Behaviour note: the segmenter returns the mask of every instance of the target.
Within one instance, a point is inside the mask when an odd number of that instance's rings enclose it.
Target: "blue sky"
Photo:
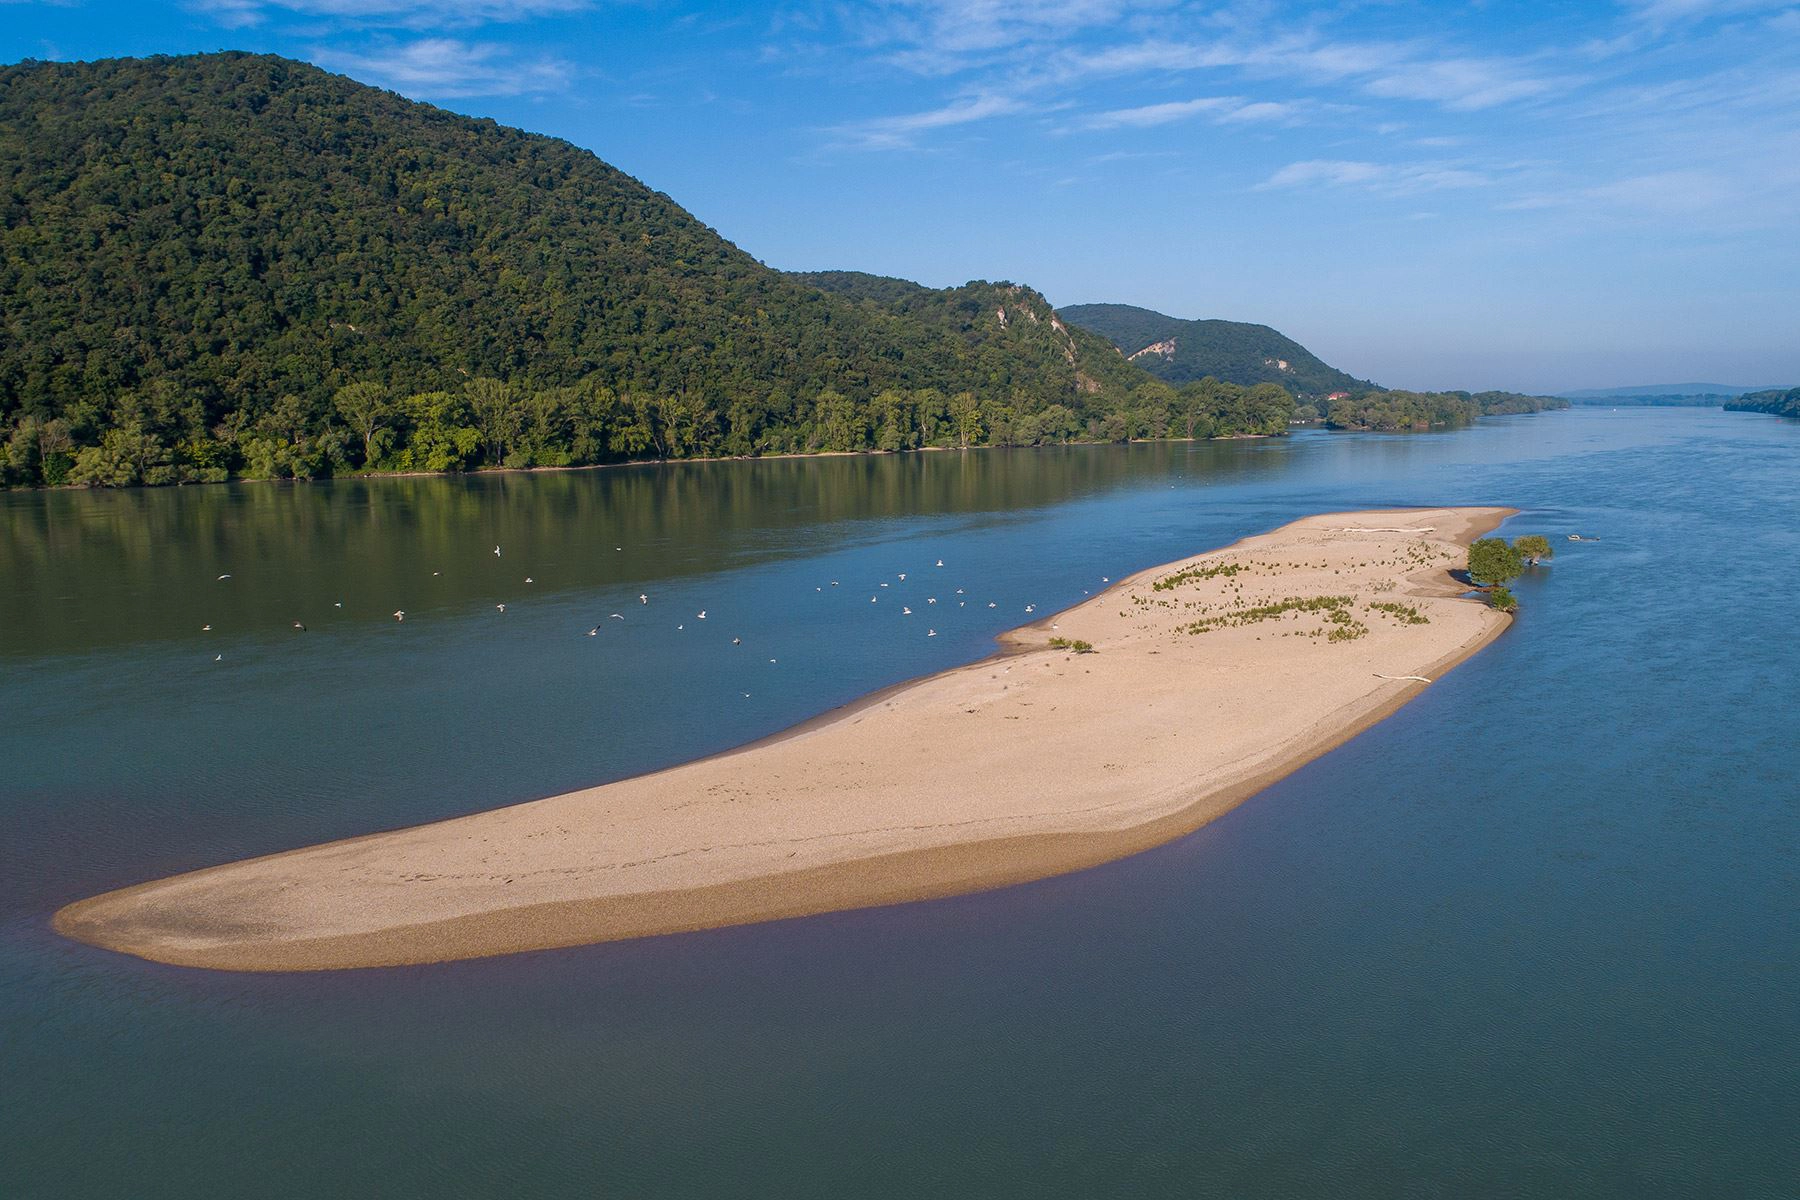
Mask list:
[[[434,104],[570,139],[669,195],[759,259],[782,269],[854,268],[945,285],[979,277],[1029,282],[1057,304],[1127,301],[1178,315],[1264,321],[1297,338],[1335,365],[1395,386],[1543,389],[1670,381],[1800,385],[1800,4],[1739,0],[1623,0],[1617,3],[1183,3],[1176,0],[1001,0],[745,5],[583,0],[197,0],[174,4],[89,0],[0,0],[0,59],[73,58],[237,48],[285,53]]]

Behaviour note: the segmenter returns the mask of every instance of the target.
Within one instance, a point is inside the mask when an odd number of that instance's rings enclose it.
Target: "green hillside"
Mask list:
[[[1220,320],[1184,320],[1139,307],[1117,304],[1087,304],[1060,308],[1058,313],[1069,322],[1090,330],[1107,339],[1132,361],[1164,380],[1179,383],[1210,377],[1244,386],[1277,383],[1305,400],[1341,392],[1364,392],[1377,387],[1326,364],[1301,345],[1268,326]]]
[[[1025,288],[987,283],[913,297],[904,310],[831,293],[761,265],[663,196],[569,143],[447,113],[280,57],[228,53],[74,64],[26,62],[0,72],[0,481],[122,483],[372,469],[428,469],[1019,440],[1087,434],[1121,411],[1144,376],[1095,340],[1062,328],[1041,297]]]

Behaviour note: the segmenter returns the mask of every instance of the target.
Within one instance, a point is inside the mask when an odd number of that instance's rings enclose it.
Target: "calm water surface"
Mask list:
[[[544,475],[0,497],[0,1195],[9,1197],[378,1196],[1800,1196],[1800,644],[1785,623],[1800,549],[1800,424],[1746,414],[1668,410],[1508,417],[1457,433],[726,464]],[[67,900],[177,870],[517,801],[655,768],[761,736],[881,685],[984,655],[994,634],[1130,572],[1327,508],[1499,502],[1526,510],[1508,529],[1552,534],[1560,557],[1519,586],[1525,614],[1505,636],[1396,716],[1192,836],[1120,864],[1002,892],[883,910],[464,964],[314,976],[233,976],[158,966],[60,941],[45,922]]]

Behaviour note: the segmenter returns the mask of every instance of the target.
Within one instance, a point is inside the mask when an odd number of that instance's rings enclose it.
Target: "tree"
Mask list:
[[[333,405],[337,412],[363,440],[364,451],[363,466],[372,466],[392,436],[388,427],[397,411],[386,387],[375,382],[357,382],[341,388],[334,394]]]
[[[1513,541],[1514,547],[1527,563],[1536,567],[1540,562],[1554,557],[1554,548],[1547,538],[1541,535],[1521,535]]]
[[[1499,538],[1484,538],[1476,541],[1469,548],[1468,573],[1472,582],[1490,592],[1490,603],[1501,608],[1500,598],[1513,604],[1511,594],[1503,586],[1523,573],[1523,558],[1518,549]]]

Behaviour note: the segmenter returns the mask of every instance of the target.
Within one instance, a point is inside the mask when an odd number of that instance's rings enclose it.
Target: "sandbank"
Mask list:
[[[1003,635],[1001,655],[897,687],[750,747],[644,776],[471,815],[232,863],[121,889],[68,905],[54,916],[55,929],[74,939],[164,963],[230,970],[291,971],[415,964],[544,949],[901,902],[998,887],[1097,865],[1187,834],[1400,707],[1449,669],[1495,637],[1509,623],[1450,577],[1470,543],[1513,513],[1501,507],[1323,514],[1122,580],[1073,608]],[[1091,654],[1050,645],[1052,638],[1092,644]]]

